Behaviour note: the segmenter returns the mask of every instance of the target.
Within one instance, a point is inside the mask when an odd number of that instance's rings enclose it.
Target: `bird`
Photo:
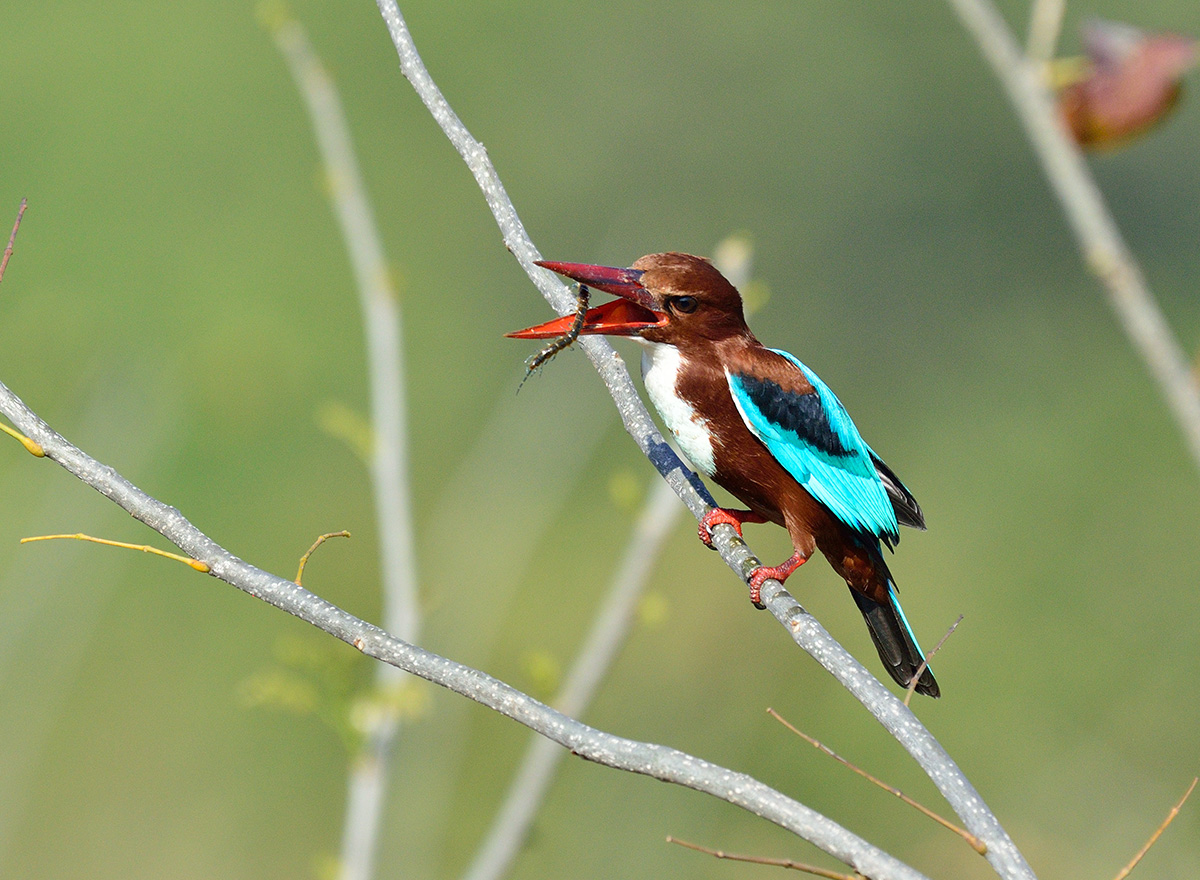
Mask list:
[[[747,325],[740,293],[706,258],[674,252],[645,255],[626,268],[539,260],[538,265],[595,290],[613,294],[618,298],[585,312],[581,328],[574,314],[506,335],[520,339],[556,338],[568,333],[632,337],[643,345],[642,370],[646,395],[694,468],[738,498],[748,509],[712,508],[699,521],[699,537],[711,549],[713,527],[726,522],[741,536],[744,523],[774,523],[787,529],[795,552],[781,565],[756,567],[747,578],[752,603],[762,609],[761,586],[768,578],[783,582],[818,550],[849,587],[885,668],[897,683],[926,695],[937,698],[941,691],[898,601],[896,585],[883,556],[882,545],[894,550],[900,539],[899,525],[925,530],[924,514],[910,491],[865,442],[841,402],[815,372],[789,353],[761,345]]]

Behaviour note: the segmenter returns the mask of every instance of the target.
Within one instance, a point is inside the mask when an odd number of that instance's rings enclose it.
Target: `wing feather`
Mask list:
[[[911,493],[884,462],[872,450],[871,455],[874,466],[888,495],[899,524],[925,531],[926,527],[923,513],[918,503]]]
[[[811,388],[806,394],[786,389],[774,381],[747,373],[726,374],[733,399],[748,429],[765,444],[777,461],[817,500],[842,522],[858,531],[872,534],[891,545],[899,541],[897,516],[876,466],[876,459],[838,399],[814,372],[786,352],[771,350],[785,358],[801,372]]]

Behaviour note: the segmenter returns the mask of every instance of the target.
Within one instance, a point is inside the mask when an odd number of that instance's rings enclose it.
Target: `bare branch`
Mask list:
[[[1086,265],[1104,285],[1117,318],[1157,383],[1188,445],[1196,465],[1200,468],[1200,384],[1146,283],[1139,267],[1126,245],[1079,150],[1060,119],[1037,65],[1025,59],[1003,19],[988,0],[948,0],[978,45],[1004,87],[1076,237]]]
[[[27,207],[27,199],[22,198],[10,237],[7,245],[0,260],[0,281],[2,281],[8,262],[12,255],[16,237],[24,214]]]
[[[302,579],[304,571],[308,561],[317,548],[331,538],[336,537],[341,537],[350,538],[352,534],[348,531],[342,530],[337,532],[323,534],[319,536],[302,556],[299,563],[296,577],[294,579],[298,585],[302,585]]]
[[[876,679],[775,581],[768,580],[763,586],[761,600],[802,649],[809,653],[865,706],[919,763],[970,831],[987,844],[989,861],[1001,877],[1030,879],[1035,876],[1007,833],[954,761],[904,704]],[[575,299],[550,273],[531,264],[540,255],[525,231],[482,145],[474,139],[456,116],[424,66],[395,0],[376,0],[400,58],[401,69],[476,178],[508,247],[552,306],[562,315],[574,309]],[[637,393],[621,358],[603,338],[590,336],[580,340],[614,400],[627,432],[698,520],[713,504],[712,497],[691,471],[686,469],[658,432]],[[714,545],[744,583],[760,562],[729,525],[714,528]]]
[[[73,534],[63,534],[43,535],[21,538],[21,544],[51,540],[77,540],[125,549],[140,551],[183,563],[202,573],[206,573],[208,569],[207,565],[201,561],[158,549],[148,545],[141,545],[100,538],[80,533]]]
[[[860,873],[851,875],[825,869],[788,859],[734,854],[722,850],[712,849],[704,846],[668,836],[665,841],[723,860],[729,860],[785,868],[811,874],[829,880],[865,880]]]
[[[903,701],[906,706],[910,706],[910,702],[922,674],[928,666],[930,661],[942,648],[948,639],[955,631],[964,618],[964,614],[959,616],[929,653],[925,655],[912,677],[909,685],[906,689]]]
[[[1200,781],[1200,776],[1193,779],[1183,796],[1169,812],[1165,819],[1151,836],[1146,843],[1135,855],[1127,865],[1120,871],[1114,880],[1124,880],[1142,859],[1176,817]]]
[[[792,831],[865,875],[882,880],[922,880],[923,875],[829,819],[752,778],[665,746],[625,739],[589,727],[482,672],[414,646],[354,616],[294,583],[252,566],[232,555],[189,522],[178,510],[142,492],[108,465],[100,464],[56,433],[0,382],[0,411],[46,450],[46,456],[172,542],[185,553],[209,566],[210,574],[321,629],[374,658],[459,693],[525,725],[587,760],[681,785],[713,795]]]
[[[906,795],[902,791],[872,775],[837,753],[823,743],[803,732],[785,719],[773,709],[768,708],[767,712],[792,732],[816,748],[880,788],[888,792],[942,826],[960,836],[981,855],[986,854],[986,846],[973,835]],[[920,676],[918,672],[914,677]]]

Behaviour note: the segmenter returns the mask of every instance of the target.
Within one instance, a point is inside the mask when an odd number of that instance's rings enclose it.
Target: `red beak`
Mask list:
[[[536,261],[538,265],[570,278],[590,288],[614,294],[622,298],[587,311],[580,335],[589,334],[634,336],[651,327],[663,325],[669,316],[656,310],[653,296],[640,284],[641,270],[549,261]],[[532,339],[553,338],[561,336],[568,331],[575,319],[575,315],[566,315],[552,321],[505,335],[511,338]]]

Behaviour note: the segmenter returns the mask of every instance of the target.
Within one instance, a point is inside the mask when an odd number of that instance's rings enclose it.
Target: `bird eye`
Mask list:
[[[671,298],[668,304],[675,310],[684,314],[690,314],[696,311],[699,304],[695,297],[685,295]]]

